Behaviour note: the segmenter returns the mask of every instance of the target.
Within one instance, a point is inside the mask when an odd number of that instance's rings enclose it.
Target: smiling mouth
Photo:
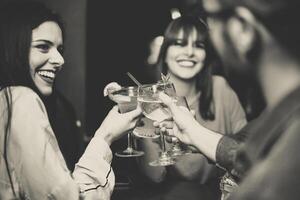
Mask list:
[[[178,64],[184,67],[192,67],[197,63],[195,61],[189,60],[178,60],[178,62],[177,60]]]
[[[38,72],[37,70],[37,74],[46,82],[52,84],[54,81],[56,74],[54,71],[48,70],[39,70]]]

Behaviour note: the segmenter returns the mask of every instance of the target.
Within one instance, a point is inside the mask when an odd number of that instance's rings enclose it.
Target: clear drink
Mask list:
[[[148,98],[139,97],[138,100],[140,103],[144,115],[151,120],[160,122],[167,119],[172,117],[172,116],[169,110],[161,101]]]
[[[136,109],[137,107],[137,98],[132,98],[130,102],[122,102],[118,103],[118,106],[121,113],[125,113]]]
[[[172,117],[170,112],[159,99],[159,93],[164,92],[172,98],[176,97],[176,92],[174,86],[171,82],[163,81],[158,82],[158,83],[139,86],[138,91],[138,101],[140,104],[144,115],[149,119],[160,122],[167,119]],[[162,151],[158,159],[148,163],[152,166],[166,166],[175,164],[175,159],[170,156],[167,152],[165,142],[164,135],[160,131],[161,141],[161,145]]]

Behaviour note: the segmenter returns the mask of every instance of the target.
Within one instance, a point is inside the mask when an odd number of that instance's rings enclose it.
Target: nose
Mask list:
[[[59,67],[63,65],[64,63],[64,59],[60,52],[56,49],[53,49],[52,54],[51,52],[51,57],[49,58],[49,62],[54,65]]]
[[[194,55],[194,45],[193,47],[192,43],[189,42],[185,47],[185,51],[186,55],[190,56]]]

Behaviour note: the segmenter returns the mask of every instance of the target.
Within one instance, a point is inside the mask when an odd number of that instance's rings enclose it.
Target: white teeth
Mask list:
[[[178,61],[179,64],[185,67],[190,67],[194,66],[194,62],[186,60],[181,60],[183,61]]]
[[[38,74],[45,77],[53,79],[55,78],[55,73],[48,71],[38,71]]]

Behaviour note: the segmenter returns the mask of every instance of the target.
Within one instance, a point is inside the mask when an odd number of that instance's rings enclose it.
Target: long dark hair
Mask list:
[[[47,21],[52,21],[57,23],[64,33],[64,30],[62,21],[58,15],[41,3],[37,2],[22,2],[12,1],[1,5],[0,10],[0,85],[0,89],[4,92],[6,103],[5,107],[7,108],[7,121],[5,129],[4,146],[4,157],[10,182],[11,182],[12,190],[16,197],[16,193],[11,176],[8,160],[8,149],[9,135],[12,116],[12,94],[9,86],[24,86],[32,89],[40,96],[42,95],[34,84],[29,72],[30,67],[29,62],[29,55],[32,37],[32,30],[36,28],[43,23]]]
[[[193,16],[183,16],[176,19],[171,22],[166,29],[164,35],[164,41],[161,47],[160,52],[158,57],[157,66],[163,73],[167,73],[168,67],[165,62],[166,54],[168,49],[177,39],[179,31],[183,29],[183,34],[184,40],[187,40],[193,29],[195,28],[197,32],[197,39],[204,39],[204,43],[205,47],[206,55],[204,66],[202,70],[197,74],[196,81],[197,79],[196,85],[197,89],[201,92],[199,104],[199,111],[203,119],[208,120],[214,120],[215,116],[214,112],[213,93],[212,89],[213,85],[212,80],[212,69],[211,65],[212,61],[212,48],[210,43],[208,39],[208,28],[205,22],[201,19],[197,17]]]

